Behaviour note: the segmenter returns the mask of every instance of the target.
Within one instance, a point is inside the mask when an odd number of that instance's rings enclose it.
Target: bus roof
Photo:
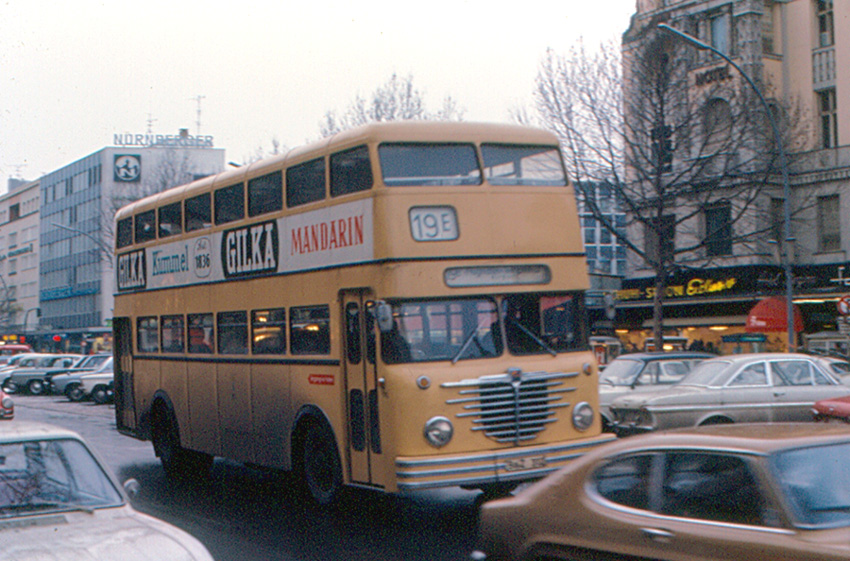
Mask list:
[[[519,125],[509,124],[443,121],[394,121],[396,122],[373,123],[353,128],[321,140],[291,149],[285,153],[263,159],[154,194],[131,203],[118,210],[114,219],[119,220],[131,216],[140,210],[145,210],[180,199],[188,192],[199,194],[252,179],[283,167],[312,159],[325,151],[341,150],[366,143],[379,141],[394,142],[503,142],[508,138],[512,143],[523,144],[558,145],[558,138],[549,131]]]

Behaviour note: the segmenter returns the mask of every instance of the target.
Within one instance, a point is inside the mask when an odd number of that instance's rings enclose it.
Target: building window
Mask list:
[[[706,208],[705,213],[706,237],[705,241],[706,247],[706,252],[708,256],[716,256],[731,255],[732,251],[732,239],[731,206],[728,202],[725,202]]]
[[[833,148],[838,146],[837,108],[836,101],[836,91],[834,87],[820,92],[818,92],[821,123],[822,148]]]
[[[817,13],[819,37],[819,47],[826,47],[834,45],[835,40],[834,33],[833,0],[818,0],[817,5]]]
[[[840,232],[839,195],[831,195],[818,198],[818,226],[819,250],[823,252],[834,251],[840,250],[841,243]]]
[[[762,39],[763,53],[768,54],[775,54],[774,29],[775,24],[773,14],[773,0],[765,0],[764,4],[764,8],[762,16]]]
[[[724,54],[729,55],[729,18],[728,14],[724,13],[711,17],[709,21],[710,41],[712,47]]]

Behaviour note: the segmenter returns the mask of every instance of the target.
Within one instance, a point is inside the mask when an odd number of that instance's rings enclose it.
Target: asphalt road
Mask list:
[[[474,545],[477,522],[477,492],[449,489],[405,495],[390,495],[350,489],[333,509],[321,509],[307,505],[294,495],[289,476],[254,470],[232,462],[217,460],[207,481],[187,486],[176,485],[166,480],[151,445],[119,434],[115,428],[114,407],[70,402],[63,397],[15,395],[16,419],[49,422],[77,431],[84,437],[122,481],[132,477],[140,482],[143,491],[133,501],[134,507],[185,529],[200,539],[218,561],[315,560],[423,560],[446,561],[468,560]]]

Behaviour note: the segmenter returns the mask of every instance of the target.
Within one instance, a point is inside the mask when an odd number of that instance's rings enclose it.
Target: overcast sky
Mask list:
[[[437,111],[444,97],[451,96],[465,111],[465,120],[507,121],[510,108],[530,104],[537,68],[548,47],[564,53],[581,38],[588,47],[619,37],[627,28],[636,0],[526,0],[518,2],[463,0],[328,2],[319,0],[218,2],[187,0],[104,1],[87,0],[0,0],[0,192],[5,192],[8,177],[36,178],[112,144],[114,133],[147,133],[167,135],[187,127],[193,135],[198,133],[198,99],[201,95],[200,134],[213,136],[215,147],[226,149],[226,161],[242,162],[260,148],[270,150],[273,137],[290,148],[318,138],[320,120],[329,109],[341,113],[357,95],[367,96],[394,74],[413,76],[413,85],[423,92],[428,110]]]

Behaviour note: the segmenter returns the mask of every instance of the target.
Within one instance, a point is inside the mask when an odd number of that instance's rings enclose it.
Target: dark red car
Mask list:
[[[846,396],[821,400],[814,403],[813,411],[814,420],[820,422],[827,422],[831,420],[835,420],[850,423],[850,395]]]
[[[0,420],[11,419],[14,417],[14,403],[12,399],[5,393],[0,388]]]

